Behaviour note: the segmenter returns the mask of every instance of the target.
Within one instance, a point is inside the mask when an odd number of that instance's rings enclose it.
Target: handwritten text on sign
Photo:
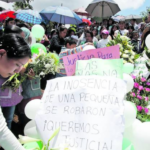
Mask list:
[[[124,124],[122,123],[123,109],[123,98],[125,94],[125,89],[126,89],[124,81],[120,79],[99,77],[100,76],[84,76],[79,77],[68,77],[60,78],[48,81],[47,86],[42,99],[44,106],[43,110],[36,116],[37,127],[44,141],[47,142],[54,131],[60,127],[60,132],[57,138],[57,143],[55,139],[51,143],[51,148],[58,148],[62,143],[66,143],[71,150],[122,150],[122,144]]]
[[[110,59],[116,59],[120,58],[120,54],[119,47],[118,45],[116,46],[108,47],[99,49],[84,51],[80,53],[75,54],[63,57],[63,60],[66,72],[68,76],[70,76],[74,74],[75,73],[76,61],[79,60],[88,60],[92,58]]]
[[[123,60],[121,59],[113,59],[107,60],[99,59],[93,58],[95,59],[85,60],[78,60],[76,64],[76,75],[80,76],[86,75],[84,76],[91,75],[108,76],[110,77],[121,78],[122,80],[123,76]]]

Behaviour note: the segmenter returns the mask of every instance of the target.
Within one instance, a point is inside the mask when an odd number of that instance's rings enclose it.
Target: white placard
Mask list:
[[[42,99],[43,106],[43,110],[39,111],[36,117],[36,121],[38,130],[45,143],[47,142],[56,129],[60,128],[59,136],[50,143],[50,148],[58,148],[65,143],[69,145],[70,150],[122,150],[122,144],[124,128],[123,114],[124,108],[123,101],[126,91],[126,86],[123,80],[114,78],[107,77],[91,76],[77,76],[75,77],[70,77],[58,78],[47,82],[47,86]]]

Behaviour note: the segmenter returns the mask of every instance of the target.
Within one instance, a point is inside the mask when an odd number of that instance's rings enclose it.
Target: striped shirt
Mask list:
[[[82,52],[83,48],[88,44],[84,44],[84,45],[79,46],[73,49],[67,49],[66,47],[62,47],[61,51],[59,55],[60,63],[62,64],[63,68],[61,68],[59,74],[65,76],[66,76],[66,72],[63,62],[63,57],[66,56],[73,54],[75,54],[81,52]]]

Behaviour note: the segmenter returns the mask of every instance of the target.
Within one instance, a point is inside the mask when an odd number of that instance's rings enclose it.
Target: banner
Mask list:
[[[77,60],[88,60],[92,58],[108,59],[119,59],[120,57],[120,53],[119,46],[117,45],[115,46],[108,47],[97,49],[85,51],[75,54],[70,55],[63,57],[64,66],[67,74],[68,76],[72,76],[75,73],[76,63]]]
[[[50,143],[50,148],[59,148],[63,145],[67,145],[70,150],[121,150],[122,146],[124,127],[123,114],[124,108],[123,101],[126,91],[126,87],[125,83],[122,79],[94,76],[77,76],[75,77],[67,77],[59,78],[52,80],[48,81],[47,86],[42,99],[43,105],[43,109],[37,113],[36,120],[37,128],[39,132],[45,143],[47,143],[53,132],[59,128],[61,129],[57,137],[54,138]]]
[[[89,60],[78,60],[76,64],[76,74],[77,76],[81,76],[86,75],[84,76],[91,75],[96,75],[110,77],[121,78],[122,80],[123,76],[123,60],[121,59],[112,59],[108,60],[98,59],[91,59]]]

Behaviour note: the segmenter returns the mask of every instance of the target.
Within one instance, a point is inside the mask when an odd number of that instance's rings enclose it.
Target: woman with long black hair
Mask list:
[[[4,34],[0,39],[0,75],[4,78],[6,78],[13,75],[13,74],[18,73],[21,71],[23,65],[26,64],[31,56],[31,51],[29,47],[22,37],[20,35],[16,34]],[[25,150],[11,132],[6,125],[6,121],[5,120],[0,107],[0,145],[6,150]]]

